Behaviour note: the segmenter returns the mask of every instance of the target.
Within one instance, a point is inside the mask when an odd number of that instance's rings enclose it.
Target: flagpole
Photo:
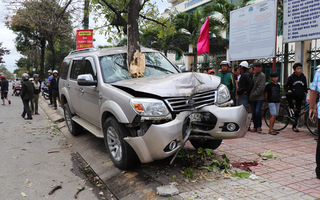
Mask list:
[[[273,72],[276,71],[276,65],[277,49],[277,35],[278,19],[278,0],[277,0],[276,9],[276,27],[275,42],[275,55],[273,59],[273,65],[272,70]]]

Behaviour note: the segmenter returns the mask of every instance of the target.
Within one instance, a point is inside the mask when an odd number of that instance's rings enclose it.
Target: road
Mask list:
[[[40,115],[34,115],[32,120],[24,120],[21,116],[23,105],[20,97],[10,96],[12,105],[0,106],[0,158],[1,162],[0,169],[0,199],[28,199],[33,200],[46,198],[53,199],[73,199],[78,188],[85,187],[85,189],[78,194],[78,199],[99,199],[107,194],[101,195],[97,194],[102,191],[95,184],[91,184],[77,164],[84,162],[77,155],[72,147],[53,122],[48,117],[42,109],[39,110]],[[55,186],[62,185],[62,189],[58,189],[51,195],[48,194],[54,187]]]

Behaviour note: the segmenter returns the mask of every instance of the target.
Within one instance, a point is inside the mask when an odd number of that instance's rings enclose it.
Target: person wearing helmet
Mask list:
[[[1,80],[1,87],[0,91],[1,95],[1,98],[3,102],[2,106],[3,104],[5,107],[5,99],[7,99],[9,106],[11,103],[11,102],[8,97],[9,84],[5,77],[5,75],[2,75],[0,76]]]
[[[221,78],[221,83],[227,86],[228,89],[230,94],[234,93],[235,89],[235,83],[233,74],[229,73],[228,69],[229,65],[229,62],[227,61],[222,61],[220,64],[221,71],[222,72],[217,75],[218,76]]]
[[[56,100],[58,100],[59,104],[60,107],[61,105],[60,106],[59,93],[59,79],[58,72],[59,71],[55,70],[53,72],[53,77],[50,82],[50,87],[52,90],[52,99],[54,106],[54,110],[58,109],[57,108],[57,104]]]
[[[266,83],[266,79],[265,75],[262,71],[262,63],[258,62],[254,64],[254,70],[255,72],[253,76],[253,87],[249,97],[250,104],[252,113],[252,117],[254,126],[251,132],[261,132],[262,130],[262,123],[261,110],[265,97],[264,92]]]
[[[248,106],[249,96],[253,86],[253,82],[249,72],[249,65],[247,61],[243,61],[239,64],[241,76],[239,80],[237,93],[238,97],[238,101],[237,105],[243,105],[246,109],[248,112]]]
[[[212,69],[208,71],[208,74],[214,75],[215,73],[216,72]]]
[[[41,84],[39,80],[39,76],[38,74],[34,74],[33,77],[34,81],[33,82],[34,89],[34,93],[32,101],[30,103],[31,106],[30,107],[32,115],[35,114],[35,115],[39,115],[38,111],[38,107],[39,95],[41,91]]]
[[[50,81],[51,81],[53,77],[52,74],[52,70],[48,70],[49,77],[48,78],[47,85],[49,92],[49,101],[50,101],[49,105],[53,105],[52,96],[52,89],[50,87]]]
[[[30,109],[29,105],[29,101],[33,99],[34,92],[34,88],[33,84],[29,81],[29,76],[27,73],[23,73],[25,74],[22,74],[22,80],[23,80],[21,92],[21,96],[23,103],[24,107],[23,112],[21,116],[26,120],[32,120],[31,110]],[[25,115],[27,114],[27,116],[25,119]]]

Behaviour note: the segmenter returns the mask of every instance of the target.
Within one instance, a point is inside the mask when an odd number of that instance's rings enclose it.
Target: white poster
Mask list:
[[[276,16],[277,0],[267,0],[262,2],[251,5],[231,12],[230,15],[230,23],[229,42],[230,60],[240,60],[260,58],[269,57],[275,57],[276,27]]]
[[[284,0],[283,26],[283,38],[285,43],[292,42],[308,40],[320,38],[320,25],[319,27],[320,19],[320,0]]]

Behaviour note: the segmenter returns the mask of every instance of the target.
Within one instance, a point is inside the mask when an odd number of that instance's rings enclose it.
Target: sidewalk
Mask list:
[[[34,200],[41,199],[73,199],[79,187],[85,187],[87,188],[79,193],[78,199],[98,199],[87,182],[83,179],[75,164],[72,160],[72,149],[68,144],[66,139],[56,127],[54,123],[48,119],[48,117],[43,110],[39,108],[40,115],[33,115],[33,120],[24,120],[21,116],[23,105],[20,97],[8,96],[13,104],[0,107],[0,158],[1,162],[0,167],[0,199],[15,199],[13,200],[26,199]],[[56,185],[62,185],[62,188],[49,195],[49,193]]]
[[[315,162],[316,142],[313,135],[304,127],[299,127],[300,133],[293,132],[290,124],[285,130],[281,131],[279,135],[275,136],[266,134],[268,130],[267,127],[263,127],[262,133],[254,133],[248,132],[245,138],[233,140],[224,140],[224,144],[216,150],[218,154],[226,154],[230,158],[231,162],[240,161],[258,160],[260,162],[258,166],[250,168],[254,173],[259,176],[275,183],[280,186],[287,186],[283,188],[290,188],[292,192],[298,191],[315,198],[320,198],[320,179],[316,179],[315,169],[316,165]],[[257,154],[271,149],[273,154],[278,154],[278,158],[274,159],[262,160]],[[278,199],[276,193],[271,197]],[[294,199],[306,199],[304,198],[291,198]],[[290,199],[288,195],[285,199]],[[299,197],[294,195],[293,197]]]

